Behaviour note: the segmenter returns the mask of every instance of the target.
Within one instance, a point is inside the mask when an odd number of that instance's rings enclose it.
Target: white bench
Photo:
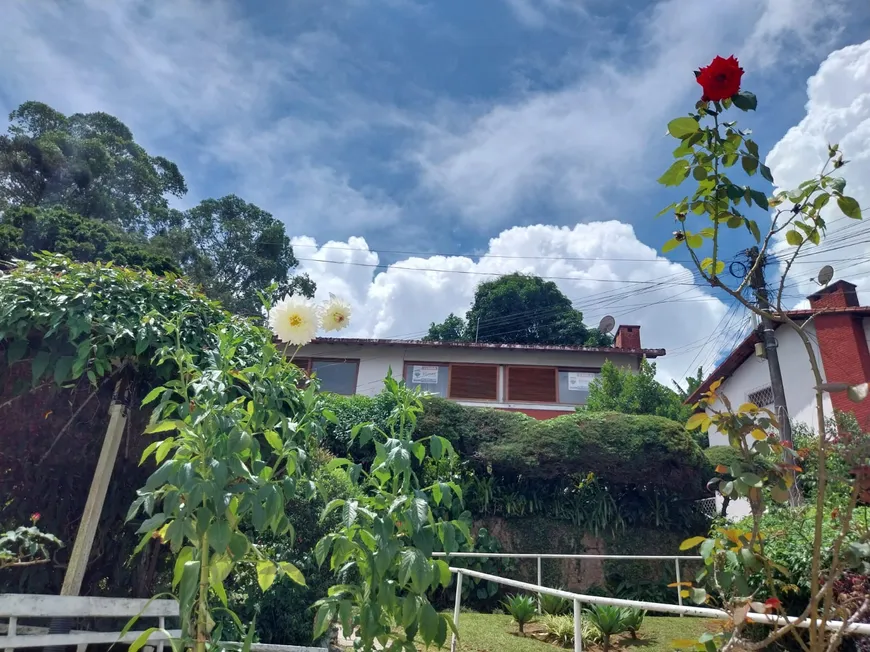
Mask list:
[[[142,619],[157,620],[156,626],[165,630],[167,617],[177,619],[179,615],[178,603],[174,600],[156,600],[120,598],[18,594],[0,594],[0,619],[8,619],[5,635],[0,635],[0,650],[10,651],[16,649],[76,645],[78,652],[84,652],[89,644],[133,643],[150,625],[140,623]],[[72,631],[64,634],[48,634],[48,627],[18,627],[19,618],[36,619],[73,618],[131,618],[138,615],[141,619],[136,623],[137,630],[129,632],[122,637],[119,632]],[[321,648],[263,644],[254,644],[251,652],[328,652],[327,648]],[[162,652],[164,644],[171,638],[180,637],[181,631],[177,630],[166,630],[168,635],[156,631],[147,638],[149,643],[156,644],[157,652]]]

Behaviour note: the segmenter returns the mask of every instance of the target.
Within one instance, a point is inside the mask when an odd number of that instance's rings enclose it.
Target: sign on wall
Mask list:
[[[430,366],[414,365],[412,368],[412,372],[411,379],[412,383],[425,384],[438,384],[439,366]]]
[[[568,391],[584,391],[588,390],[589,385],[592,380],[596,378],[597,374],[586,372],[568,372]]]

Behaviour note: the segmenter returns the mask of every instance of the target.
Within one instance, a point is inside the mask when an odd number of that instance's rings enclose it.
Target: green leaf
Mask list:
[[[192,609],[193,605],[199,586],[199,580],[200,562],[192,560],[184,563],[179,584],[179,604],[180,614],[183,622],[187,620]]]
[[[286,561],[282,561],[278,563],[279,569],[281,573],[289,578],[294,582],[302,586],[307,586],[303,575],[299,569],[292,563]]]
[[[403,600],[402,609],[402,626],[406,628],[412,624],[416,618],[417,606],[417,597],[412,594],[407,594]]]
[[[267,442],[274,451],[279,452],[283,451],[283,442],[277,432],[273,430],[269,429],[264,431],[264,436]]]
[[[178,585],[182,578],[182,574],[184,569],[184,565],[192,559],[194,552],[194,548],[191,546],[187,546],[181,549],[176,560],[173,573],[172,586],[173,590]]]
[[[701,588],[691,588],[691,600],[697,604],[701,604],[705,603],[707,598],[707,594],[705,590]]]
[[[358,500],[349,500],[342,506],[342,525],[348,528],[352,527],[356,521],[358,516]]]
[[[145,630],[132,642],[128,648],[129,652],[138,652],[146,643],[151,635],[160,631],[160,629],[156,627],[152,627]]]
[[[861,209],[858,201],[851,197],[845,196],[839,196],[837,199],[838,206],[845,215],[853,219],[862,219]]]
[[[676,239],[677,238],[672,238],[665,243],[662,247],[662,253],[667,253],[677,248],[681,243],[681,241]]]
[[[686,241],[688,246],[693,249],[700,249],[703,245],[703,239],[701,235],[697,234],[687,234]]]
[[[253,639],[256,631],[256,615],[251,621],[240,652],[250,652],[253,643]]]
[[[767,198],[765,194],[757,190],[753,189],[749,191],[751,197],[755,202],[758,206],[765,210],[769,210],[769,203]]]
[[[339,424],[339,420],[333,411],[326,409],[322,410],[322,415],[329,421],[334,424]]]
[[[352,633],[353,623],[352,603],[348,600],[341,600],[339,607],[339,619],[341,623],[343,635],[348,638]]]
[[[410,580],[413,591],[418,594],[422,594],[429,586],[431,582],[430,568],[428,560],[421,550],[414,548],[407,548],[400,553],[399,570],[399,582],[406,586]]]
[[[256,565],[257,578],[259,586],[263,592],[268,590],[276,579],[278,568],[274,562],[268,561],[259,561]]]
[[[693,178],[699,181],[705,180],[708,176],[706,168],[703,166],[695,166],[692,170],[692,174]]]
[[[751,473],[747,473],[742,475],[739,479],[743,482],[750,487],[762,487],[762,479],[758,476]]]
[[[755,174],[757,170],[759,163],[758,159],[754,157],[748,156],[743,156],[741,159],[741,163],[743,168],[745,172],[751,176]]]
[[[761,176],[769,182],[773,183],[774,179],[768,166],[761,164],[759,168]]]
[[[232,534],[230,524],[225,520],[216,520],[209,525],[207,532],[209,545],[219,554],[225,554],[229,545],[230,539]]]
[[[731,99],[735,107],[744,111],[756,110],[757,106],[757,99],[755,95],[748,91],[740,91],[740,92],[731,97]]]
[[[35,356],[31,364],[33,385],[35,386],[44,374],[50,361],[50,354],[46,351],[39,351]]]
[[[144,430],[144,434],[150,434],[175,430],[180,429],[180,426],[184,426],[183,422],[175,420],[166,420],[155,423],[149,426]]]
[[[684,179],[688,176],[690,167],[689,162],[683,159],[681,159],[674,162],[662,176],[658,180],[659,183],[666,186],[677,186],[681,184]]]
[[[793,246],[798,246],[803,242],[803,238],[799,232],[795,230],[791,230],[786,233],[786,239],[787,243]]]
[[[336,604],[332,603],[325,603],[319,607],[315,618],[313,639],[319,639],[327,630],[335,615]]]
[[[442,438],[438,436],[433,436],[430,440],[430,450],[432,455],[435,460],[440,460],[443,454],[443,449]]]
[[[747,222],[747,227],[757,242],[761,240],[759,228],[756,222],[751,220]]]
[[[438,632],[438,622],[439,618],[437,612],[430,603],[426,602],[421,609],[420,618],[420,632],[425,643],[428,644],[436,639]]]
[[[691,117],[682,117],[669,121],[667,128],[669,134],[676,138],[681,139],[685,138],[700,130],[699,124],[697,120]]]
[[[162,392],[166,390],[166,388],[162,386],[158,386],[151,390],[145,397],[142,401],[141,405],[143,406],[148,404],[154,401]]]

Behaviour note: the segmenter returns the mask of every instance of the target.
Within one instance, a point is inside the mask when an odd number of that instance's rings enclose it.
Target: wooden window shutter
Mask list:
[[[507,397],[509,401],[557,402],[557,377],[555,368],[512,366],[507,368],[507,382],[508,386]]]
[[[498,400],[498,367],[491,365],[475,365],[453,364],[450,368],[450,382],[449,397],[455,399]]]

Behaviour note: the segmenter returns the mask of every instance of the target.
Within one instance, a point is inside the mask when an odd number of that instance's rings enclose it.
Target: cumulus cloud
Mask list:
[[[812,280],[822,265],[831,264],[835,269],[835,278],[848,280],[857,284],[864,303],[870,299],[870,231],[864,222],[870,217],[870,143],[870,40],[860,44],[843,48],[830,54],[807,83],[808,98],[805,117],[787,132],[766,158],[778,186],[785,189],[795,188],[803,181],[818,174],[827,158],[827,144],[838,143],[849,163],[840,170],[847,181],[846,194],[856,198],[864,210],[865,220],[853,220],[844,216],[834,204],[830,203],[826,219],[829,227],[821,246],[803,248],[790,274],[791,282],[798,283],[794,296],[809,294],[819,287]],[[793,249],[780,241],[776,252],[785,259]]]
[[[348,336],[388,338],[419,338],[427,332],[430,323],[443,320],[450,312],[463,315],[470,305],[477,284],[516,271],[551,278],[583,313],[586,324],[595,325],[606,313],[615,316],[617,323],[641,325],[644,347],[671,349],[658,363],[662,380],[681,379],[691,364],[711,363],[719,351],[710,335],[726,313],[725,305],[695,284],[692,273],[685,267],[664,258],[638,240],[631,225],[609,220],[566,227],[543,225],[510,228],[492,239],[481,257],[449,256],[410,257],[381,267],[379,257],[362,238],[352,238],[344,242],[331,241],[319,245],[311,238],[296,238],[293,243],[302,268],[317,282],[319,299],[334,293],[348,299],[354,308],[354,321]]]
[[[506,215],[520,214],[529,202],[540,202],[544,196],[549,208],[557,213],[593,203],[603,204],[609,194],[628,188],[634,190],[649,184],[646,152],[655,146],[666,120],[698,90],[688,70],[722,52],[737,53],[745,65],[758,72],[785,56],[792,60],[800,49],[788,46],[791,41],[829,42],[839,30],[829,24],[833,6],[806,0],[737,0],[726,3],[693,3],[671,0],[655,4],[637,18],[643,26],[633,46],[638,51],[626,61],[601,60],[558,89],[520,94],[508,101],[502,100],[469,116],[468,107],[448,113],[429,125],[413,158],[421,169],[423,187],[465,219],[467,226],[486,229],[503,222]],[[580,3],[553,1],[539,4],[510,0],[519,19],[531,26],[539,26],[547,14],[580,7]],[[688,74],[673,74],[680,61]]]

